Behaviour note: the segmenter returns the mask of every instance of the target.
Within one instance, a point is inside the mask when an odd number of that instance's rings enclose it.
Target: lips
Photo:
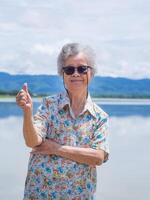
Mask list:
[[[83,80],[71,80],[71,82],[83,82]]]

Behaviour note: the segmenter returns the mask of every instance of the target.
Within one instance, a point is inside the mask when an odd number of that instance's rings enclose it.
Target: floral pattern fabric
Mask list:
[[[43,139],[52,139],[62,145],[65,145],[81,147],[87,145],[94,149],[103,149],[106,153],[105,162],[108,158],[109,151],[108,142],[108,115],[99,107],[91,100],[89,95],[84,109],[82,113],[77,117],[75,117],[71,109],[69,99],[67,93],[62,93],[55,96],[49,97],[44,98],[42,103],[34,117],[34,123],[37,128],[39,133]],[[54,200],[52,199],[61,200],[90,200],[94,199],[94,195],[96,190],[96,167],[85,164],[81,164],[77,162],[59,156],[51,155],[31,154],[29,160],[28,171],[25,185],[24,200]]]

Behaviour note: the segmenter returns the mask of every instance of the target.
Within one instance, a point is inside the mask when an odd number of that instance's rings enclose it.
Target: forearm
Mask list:
[[[31,112],[24,112],[23,128],[23,132],[25,141],[27,146],[32,148],[36,146],[41,144],[42,142],[42,140],[41,136],[38,135],[38,132],[36,128],[33,123],[32,114]]]
[[[103,163],[104,159],[104,152],[101,150],[97,150],[90,148],[75,147],[69,146],[60,146],[57,150],[56,155],[58,155],[69,159],[77,162],[86,164],[91,165],[101,165]]]

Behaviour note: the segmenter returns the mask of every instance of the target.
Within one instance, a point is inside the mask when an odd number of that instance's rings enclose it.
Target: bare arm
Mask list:
[[[49,139],[50,140],[45,140],[40,146],[36,147],[33,149],[32,153],[36,153],[52,155],[56,155],[64,157],[77,162],[86,164],[91,165],[100,165],[103,163],[104,159],[104,151],[102,150],[96,150],[91,148],[85,147],[76,147],[61,145]]]
[[[72,160],[77,162],[86,164],[91,165],[101,165],[103,163],[104,157],[104,151],[102,150],[97,150],[90,148],[75,147],[69,146],[61,146],[56,153],[56,155],[58,155]]]
[[[32,148],[36,146],[41,144],[42,142],[42,137],[38,134],[38,130],[36,128],[33,123],[32,115],[29,111],[29,114],[28,112],[24,112],[23,128],[23,132],[25,141],[27,146]]]
[[[28,89],[26,84],[24,84],[22,90],[17,94],[16,99],[17,105],[21,108],[22,108],[24,114],[23,125],[23,132],[25,141],[27,146],[32,148],[36,146],[41,144],[42,143],[42,139],[41,136],[38,135],[38,131],[34,125],[33,123],[32,116],[32,100],[30,94],[28,93]]]

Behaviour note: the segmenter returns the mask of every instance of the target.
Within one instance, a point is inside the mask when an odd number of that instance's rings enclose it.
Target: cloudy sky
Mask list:
[[[54,0],[0,0],[0,71],[4,71],[13,74],[57,74],[56,61],[57,55],[61,47],[68,42],[82,42],[80,43],[91,45],[97,54],[97,59],[98,75],[118,77],[141,78],[150,78],[150,0],[104,0]]]

